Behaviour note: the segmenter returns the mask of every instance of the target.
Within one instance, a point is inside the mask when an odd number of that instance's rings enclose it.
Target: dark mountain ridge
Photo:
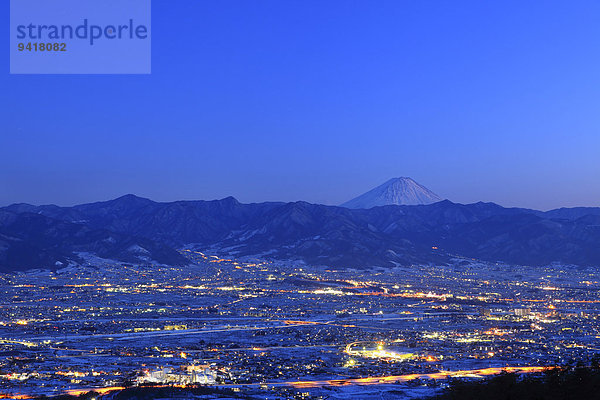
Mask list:
[[[90,253],[102,258],[115,259],[127,262],[136,263],[153,261],[166,264],[183,265],[187,262],[177,251],[166,245],[147,238],[133,236],[100,228],[96,229],[83,224],[49,217],[39,213],[24,212],[16,213],[0,209],[0,272],[6,272],[39,268],[58,268],[83,262],[78,253]]]
[[[442,263],[457,255],[484,260],[533,265],[542,265],[554,262],[583,265],[600,265],[600,208],[559,209],[546,212],[516,208],[505,208],[493,203],[456,204],[446,200],[427,205],[395,205],[374,207],[369,209],[352,209],[299,202],[242,204],[232,197],[210,201],[181,201],[161,203],[131,195],[127,195],[113,200],[67,207],[15,204],[0,210],[0,264],[4,270],[29,268],[39,262],[39,267],[51,267],[56,261],[73,260],[75,251],[91,252],[102,257],[131,262],[138,257],[132,249],[142,248],[148,252],[144,258],[163,263],[182,264],[181,256],[174,250],[192,244],[199,248],[210,248],[235,255],[261,255],[278,259],[297,259],[312,264],[339,267],[361,267],[403,265],[418,263]],[[41,254],[38,258],[19,261],[18,248],[30,248],[30,255]],[[43,222],[53,229],[42,229],[34,216],[51,220]],[[108,235],[115,241],[110,247],[104,243]]]

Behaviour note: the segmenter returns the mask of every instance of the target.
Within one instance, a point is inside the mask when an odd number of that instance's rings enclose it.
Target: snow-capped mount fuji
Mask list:
[[[441,197],[408,177],[401,177],[391,179],[383,184],[345,203],[340,206],[353,209],[367,209],[378,206],[393,205],[423,205],[432,204],[443,200]]]

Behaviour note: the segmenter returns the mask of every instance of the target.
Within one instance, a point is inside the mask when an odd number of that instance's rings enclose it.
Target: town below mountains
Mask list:
[[[267,259],[300,261],[311,265],[340,268],[367,268],[448,263],[463,258],[522,265],[546,265],[554,263],[584,266],[600,266],[600,208],[566,208],[543,212],[529,209],[505,208],[493,203],[456,204],[446,199],[429,204],[401,205],[392,204],[358,208],[312,204],[306,202],[242,204],[232,197],[211,201],[180,201],[163,203],[128,194],[114,200],[68,207],[16,204],[0,209],[0,273],[35,269],[57,269],[82,263],[88,255],[130,263],[184,265],[189,261],[179,253],[181,249],[192,248],[232,257],[253,256]],[[363,196],[360,202],[370,200],[380,203],[382,194],[392,201],[402,201],[402,193],[392,193],[379,186],[373,195]],[[398,182],[399,178],[385,183],[401,189],[408,187],[411,202],[424,198],[410,182]],[[437,195],[427,190],[425,199],[438,200]],[[350,205],[360,206],[359,202],[349,201]]]

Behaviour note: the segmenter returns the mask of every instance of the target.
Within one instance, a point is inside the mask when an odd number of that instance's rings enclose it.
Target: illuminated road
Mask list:
[[[299,388],[310,388],[330,386],[363,385],[392,384],[398,382],[406,382],[415,379],[432,379],[441,380],[449,378],[467,377],[478,378],[498,374],[502,372],[515,373],[531,373],[544,371],[548,367],[506,367],[504,368],[489,368],[473,370],[451,371],[442,371],[437,373],[421,374],[398,375],[350,379],[329,380],[317,381],[307,381],[287,382],[284,384]]]
[[[286,386],[290,386],[298,389],[326,387],[333,387],[355,385],[369,385],[392,384],[403,382],[407,382],[416,379],[430,380],[428,379],[442,380],[450,378],[481,378],[499,374],[503,372],[521,374],[542,372],[551,367],[527,366],[519,367],[489,368],[470,370],[448,371],[443,371],[435,373],[398,375],[373,377],[350,379],[344,379],[305,381],[274,382],[266,383],[232,384],[216,385],[216,387],[248,387],[271,386],[275,387]],[[114,391],[119,391],[125,389],[122,387],[109,387],[105,388],[92,388],[81,390],[76,390],[68,391],[67,394],[77,396],[93,391],[101,394],[105,394]],[[184,386],[175,385],[171,387],[182,387]],[[29,397],[20,397],[23,398],[31,398]]]

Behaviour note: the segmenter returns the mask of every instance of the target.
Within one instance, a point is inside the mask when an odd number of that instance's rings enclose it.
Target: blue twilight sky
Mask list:
[[[494,201],[502,205],[545,209],[564,206],[600,206],[600,1],[471,1],[193,0],[152,0],[152,75],[9,76],[8,29],[0,37],[3,71],[0,75],[0,205],[16,202],[70,204],[108,199],[129,193],[161,200],[222,198],[231,194],[243,202],[303,200],[328,204],[339,204],[395,176],[409,176],[442,196],[458,202]],[[3,3],[0,17],[8,24],[8,2]]]

